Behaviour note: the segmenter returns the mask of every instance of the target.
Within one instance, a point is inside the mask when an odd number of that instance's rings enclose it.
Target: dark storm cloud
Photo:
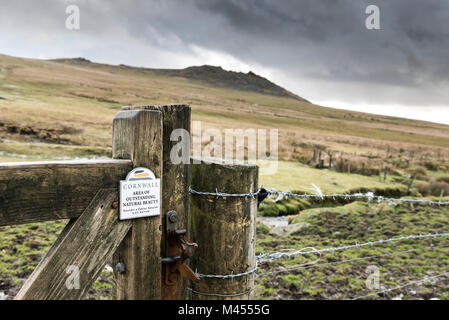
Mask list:
[[[57,34],[68,34],[67,30],[58,27],[62,24],[60,15],[66,5],[74,3],[79,5],[82,13],[82,30],[77,37],[69,36],[83,49],[78,51],[96,58],[99,53],[107,60],[113,60],[128,54],[130,59],[121,63],[132,64],[143,49],[140,44],[145,44],[154,49],[147,52],[149,64],[160,63],[164,58],[151,58],[158,49],[172,53],[165,61],[167,65],[178,55],[180,60],[184,54],[196,55],[193,46],[228,54],[249,65],[257,65],[281,72],[286,77],[274,80],[313,100],[335,100],[351,102],[369,101],[373,103],[390,103],[420,105],[448,105],[449,63],[449,2],[444,0],[370,0],[295,0],[197,0],[109,1],[103,0],[55,1],[45,0],[40,1],[10,1],[0,7],[0,41],[4,30],[17,33],[18,37],[28,34],[39,36],[55,47],[70,46],[68,41],[60,42]],[[379,6],[380,12],[381,30],[367,30],[365,26],[365,8],[371,4]],[[119,41],[125,49],[117,49]]]
[[[247,50],[247,46],[240,46],[232,52],[239,56],[259,60],[277,67],[293,69],[300,73],[304,66],[324,65],[323,72],[308,71],[308,76],[325,77],[331,76],[339,80],[369,81],[395,83],[399,85],[421,85],[423,80],[430,81],[447,81],[449,77],[449,3],[444,1],[413,1],[407,0],[397,1],[318,1],[314,0],[298,1],[215,1],[196,1],[195,5],[207,14],[225,18],[220,24],[223,30],[228,33],[229,41],[236,37],[240,43],[248,39],[258,50]],[[368,4],[377,4],[381,11],[381,31],[366,30],[364,22],[365,18],[364,11]],[[226,41],[212,37],[207,43],[226,50]]]
[[[257,62],[263,65],[285,70],[294,76],[339,81],[357,81],[411,87],[447,82],[449,78],[449,2],[438,0],[355,1],[349,0],[319,1],[315,0],[291,1],[277,1],[250,0],[244,1],[199,0],[179,2],[147,3],[143,11],[138,5],[132,12],[132,16],[142,17],[129,21],[128,27],[138,34],[144,24],[150,24],[162,33],[170,32],[179,36],[182,41],[228,52],[246,62]],[[365,26],[365,9],[370,3],[380,6],[381,30],[367,30]]]

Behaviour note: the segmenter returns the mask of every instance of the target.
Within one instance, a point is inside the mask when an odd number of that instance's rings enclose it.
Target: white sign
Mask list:
[[[120,220],[133,219],[144,217],[155,216],[160,215],[160,179],[156,179],[154,173],[149,169],[139,167],[141,168],[136,168],[129,172],[125,180],[120,182]]]

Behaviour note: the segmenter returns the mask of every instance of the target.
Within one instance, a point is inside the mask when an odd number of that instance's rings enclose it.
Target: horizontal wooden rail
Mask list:
[[[107,188],[118,188],[119,180],[123,180],[132,168],[132,162],[128,160],[114,160],[75,161],[35,162],[11,163],[0,163],[0,226],[44,221],[79,217],[99,190]]]

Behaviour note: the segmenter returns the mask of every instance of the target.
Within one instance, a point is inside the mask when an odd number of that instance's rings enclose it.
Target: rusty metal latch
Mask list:
[[[197,244],[189,241],[186,237],[186,229],[178,229],[178,215],[176,211],[169,211],[165,214],[166,232],[166,256],[162,258],[162,261],[165,265],[165,284],[170,286],[176,284],[178,280],[178,275],[195,282],[201,279],[184,263],[189,257],[193,256],[197,248]]]

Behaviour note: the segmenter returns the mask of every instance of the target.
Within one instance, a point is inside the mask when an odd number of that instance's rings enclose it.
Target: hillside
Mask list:
[[[308,163],[315,150],[321,150],[324,161],[331,152],[337,157],[350,157],[352,161],[363,162],[378,170],[386,155],[394,166],[410,158],[423,160],[431,158],[447,159],[449,155],[449,126],[427,122],[333,109],[314,105],[266,80],[256,75],[225,71],[221,68],[206,66],[172,70],[139,68],[122,65],[116,66],[96,63],[81,59],[37,60],[0,55],[0,139],[30,143],[50,143],[108,148],[111,144],[111,126],[113,117],[123,105],[136,105],[186,103],[191,105],[193,120],[201,120],[203,128],[210,126],[220,128],[279,128],[279,159]],[[19,154],[30,149],[7,151],[3,143],[3,158],[10,159],[12,154]]]
[[[307,100],[279,86],[265,78],[258,75],[250,71],[248,73],[229,71],[225,70],[219,66],[214,66],[208,65],[188,67],[184,69],[161,69],[139,68],[122,64],[117,67],[123,70],[128,69],[143,73],[148,72],[157,74],[163,76],[177,77],[205,82],[206,83],[215,87],[227,88],[244,91],[250,91],[270,95],[295,99],[299,101],[308,102]],[[84,58],[74,58],[72,59],[59,59],[49,60],[66,64],[82,66],[98,66],[99,64],[94,63]]]
[[[250,91],[283,97],[289,97],[301,101],[308,102],[307,100],[292,93],[264,78],[250,71],[249,73],[227,71],[219,67],[206,65],[202,66],[189,67],[181,70],[167,70],[161,71],[168,75],[190,79],[205,81],[217,87],[224,87],[246,91]]]

